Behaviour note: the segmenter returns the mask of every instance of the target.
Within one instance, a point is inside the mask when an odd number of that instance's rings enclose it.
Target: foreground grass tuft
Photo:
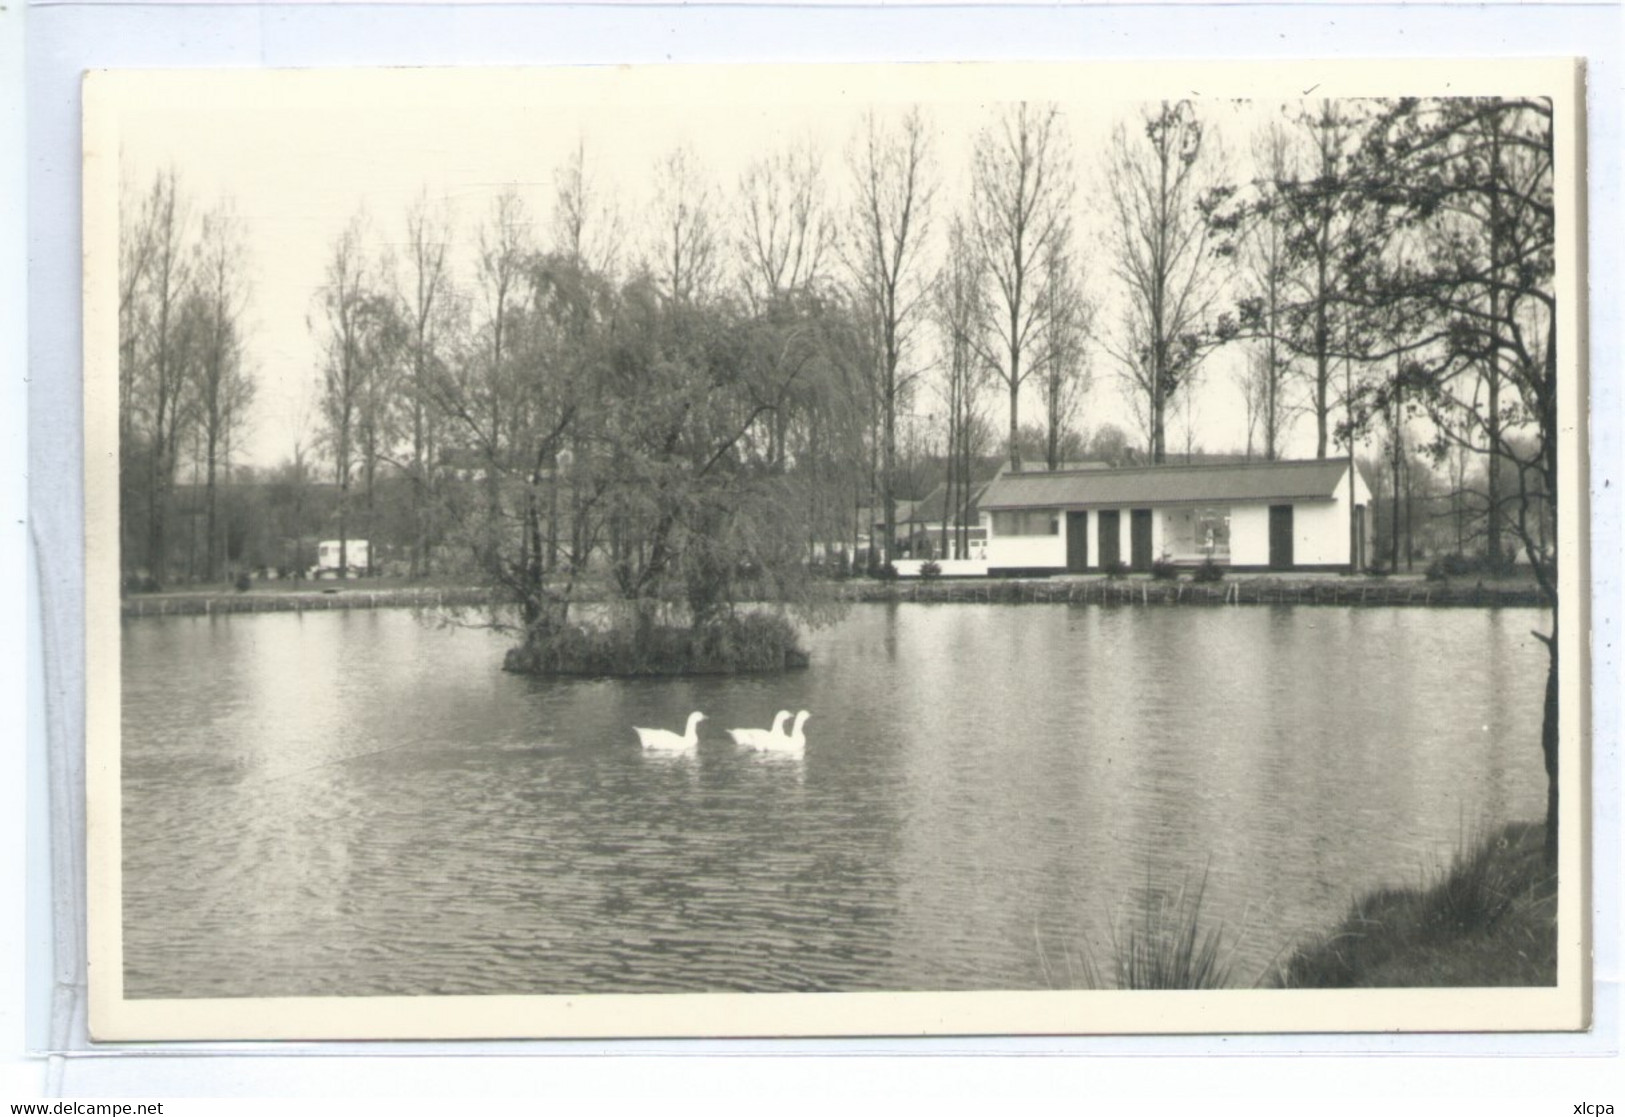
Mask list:
[[[1112,943],[1115,984],[1118,989],[1139,990],[1220,989],[1231,985],[1231,968],[1227,957],[1222,954],[1222,926],[1203,927],[1201,915],[1206,884],[1206,873],[1194,889],[1185,884],[1172,896],[1147,889],[1138,920],[1130,924],[1126,932],[1114,930]]]
[[[1206,873],[1193,888],[1187,881],[1173,894],[1155,889],[1149,881],[1137,900],[1138,916],[1112,923],[1109,929],[1109,955],[1102,961],[1085,942],[1077,953],[1063,947],[1057,959],[1051,959],[1034,931],[1045,982],[1051,988],[1142,990],[1222,989],[1232,986],[1232,953],[1224,950],[1224,925],[1205,925],[1202,915],[1206,884]]]
[[[1556,982],[1556,883],[1543,859],[1544,831],[1539,824],[1521,823],[1507,826],[1462,854],[1434,881],[1420,888],[1382,890],[1361,900],[1333,933],[1295,953],[1282,967],[1278,981],[1284,987],[1550,986]]]

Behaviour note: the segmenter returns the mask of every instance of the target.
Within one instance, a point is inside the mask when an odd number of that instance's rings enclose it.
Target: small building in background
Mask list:
[[[1209,560],[1238,572],[1289,571],[1351,572],[1366,565],[1371,494],[1364,480],[1345,458],[1317,460],[1009,473],[997,477],[979,501],[987,537],[988,573],[994,576],[1106,571],[1121,563],[1136,571],[1148,571],[1158,559],[1191,567]]]
[[[338,576],[341,563],[341,542],[337,540],[320,541],[317,546],[317,562],[311,573],[312,577]],[[370,570],[369,544],[367,540],[348,539],[343,545],[343,560],[349,576],[357,576]]]

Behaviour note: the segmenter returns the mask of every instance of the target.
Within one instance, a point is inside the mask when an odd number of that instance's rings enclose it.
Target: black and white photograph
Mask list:
[[[464,70],[99,72],[85,83],[86,528],[91,1031],[99,1039],[491,1038],[1577,1029],[1586,1025],[1585,538],[1581,70],[1569,61],[1385,63],[658,66]]]

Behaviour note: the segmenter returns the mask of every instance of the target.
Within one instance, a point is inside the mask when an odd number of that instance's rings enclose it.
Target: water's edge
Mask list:
[[[851,582],[840,585],[839,597],[852,603],[1003,604],[1160,604],[1227,605],[1284,604],[1382,607],[1529,607],[1549,604],[1534,583],[1466,583],[1374,578],[1304,579],[1250,578],[1217,583],[1088,577],[1043,579],[950,579],[902,582]],[[493,593],[480,587],[392,587],[378,590],[357,588],[284,592],[205,592],[131,596],[121,599],[122,617],[209,615],[220,613],[295,612],[347,609],[468,607],[491,604]],[[588,594],[577,599],[585,605],[599,599]]]

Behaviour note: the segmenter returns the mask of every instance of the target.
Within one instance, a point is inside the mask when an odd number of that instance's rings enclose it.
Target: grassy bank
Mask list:
[[[1556,982],[1556,883],[1543,859],[1544,828],[1536,822],[1509,825],[1465,853],[1432,881],[1418,888],[1381,890],[1358,901],[1339,927],[1322,939],[1299,950],[1279,971],[1279,984],[1291,988],[1471,986],[1548,986]]]
[[[1420,578],[1278,577],[1239,577],[1212,584],[1133,577],[1117,580],[1096,576],[1031,579],[981,578],[891,581],[854,579],[839,586],[840,596],[852,602],[983,603],[1010,604],[1219,605],[1287,604],[1353,606],[1481,607],[1544,605],[1544,601],[1532,581],[1468,582],[1429,582]],[[393,579],[367,579],[343,582],[256,583],[246,592],[218,589],[130,595],[121,601],[124,616],[152,616],[363,608],[479,605],[491,601],[490,590],[462,585],[421,585]],[[585,603],[609,598],[606,587],[577,586],[576,600]]]
[[[1474,607],[1535,606],[1546,604],[1533,580],[1431,582],[1418,578],[1236,576],[1217,583],[1154,580],[1147,577],[1061,576],[1030,579],[977,578],[889,581],[855,580],[842,587],[848,600],[868,602],[1039,604],[1208,605],[1296,604],[1300,605]]]
[[[411,584],[380,579],[350,581],[265,583],[243,592],[221,589],[129,595],[121,600],[121,614],[126,617],[331,610],[405,607],[426,608],[481,605],[491,601],[491,591],[479,587]]]

